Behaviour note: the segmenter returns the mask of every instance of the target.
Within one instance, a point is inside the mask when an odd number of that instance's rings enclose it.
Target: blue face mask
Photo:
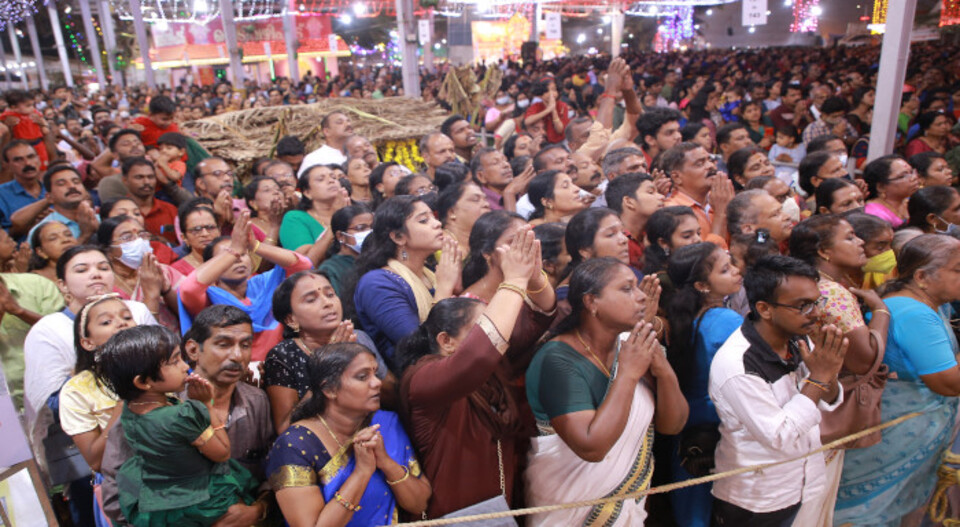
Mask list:
[[[943,234],[958,237],[960,237],[960,226],[952,223],[948,222],[938,215],[935,217],[946,225],[945,229],[936,228],[934,229],[937,234]]]

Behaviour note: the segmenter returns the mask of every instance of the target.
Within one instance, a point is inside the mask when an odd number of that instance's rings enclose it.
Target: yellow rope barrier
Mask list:
[[[960,520],[947,518],[949,507],[949,503],[946,493],[949,488],[960,483],[960,470],[954,467],[960,464],[960,455],[954,453],[949,450],[944,453],[941,464],[937,471],[938,475],[938,480],[935,491],[930,503],[928,511],[930,519],[937,524],[942,524],[946,527],[956,527],[960,526]]]
[[[862,431],[831,442],[805,454],[781,461],[750,466],[697,478],[611,497],[559,504],[549,505],[499,512],[495,512],[455,518],[418,521],[400,524],[406,527],[424,527],[465,523],[490,519],[531,515],[558,510],[589,507],[609,503],[641,498],[648,495],[665,493],[745,473],[758,471],[803,459],[838,447],[844,444],[896,425],[919,416],[925,412],[912,412]]]

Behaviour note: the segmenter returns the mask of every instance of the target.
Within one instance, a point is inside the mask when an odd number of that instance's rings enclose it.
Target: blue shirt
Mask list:
[[[710,423],[720,423],[713,401],[709,398],[708,389],[710,367],[716,353],[726,341],[743,323],[743,317],[731,309],[723,308],[712,308],[705,312],[695,323],[696,330],[695,339],[695,362],[691,371],[689,382],[682,384],[682,389],[690,408],[687,427]]]
[[[938,312],[921,302],[907,297],[892,297],[884,300],[891,314],[891,318],[884,360],[891,372],[896,372],[899,379],[905,381],[917,381],[920,376],[932,374],[956,367],[955,352],[946,325]]]
[[[11,219],[14,212],[26,206],[34,203],[45,197],[46,193],[45,189],[41,185],[41,191],[39,197],[35,197],[28,192],[16,179],[0,185],[0,226],[4,229],[9,230],[12,224]]]

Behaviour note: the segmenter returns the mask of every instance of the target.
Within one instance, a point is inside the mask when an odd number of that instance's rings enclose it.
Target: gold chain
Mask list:
[[[599,358],[592,350],[590,346],[585,342],[580,333],[579,329],[575,332],[579,341],[583,346],[588,353],[595,359],[597,363],[608,378],[612,376],[609,370],[605,365]]]
[[[505,483],[505,477],[504,472],[503,461],[502,448],[500,438],[497,441],[497,448],[499,471],[500,487],[502,495],[506,498]]]
[[[317,417],[321,423],[331,435],[336,442],[340,450],[343,450],[343,445],[338,438],[336,434],[326,422],[321,415],[317,415]]]

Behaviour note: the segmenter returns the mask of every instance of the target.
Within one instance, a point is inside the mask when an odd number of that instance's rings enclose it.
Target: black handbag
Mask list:
[[[715,466],[714,454],[720,438],[720,432],[717,424],[703,424],[687,428],[679,435],[679,454],[681,466],[694,477],[700,477],[709,475]]]

